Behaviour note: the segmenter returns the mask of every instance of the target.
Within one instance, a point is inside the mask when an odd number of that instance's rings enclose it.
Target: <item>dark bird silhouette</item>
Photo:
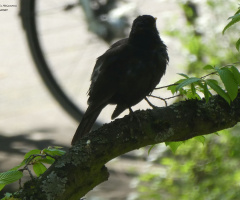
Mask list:
[[[77,129],[72,141],[72,145],[89,132],[101,111],[107,104],[115,104],[117,105],[111,117],[113,120],[126,109],[138,103],[152,92],[164,74],[169,60],[166,46],[160,38],[156,25],[156,18],[149,15],[144,15],[136,18],[133,23],[129,37],[121,40],[115,43],[102,55],[98,58],[92,73],[91,80],[91,84],[88,93],[89,97],[88,102],[88,107]]]

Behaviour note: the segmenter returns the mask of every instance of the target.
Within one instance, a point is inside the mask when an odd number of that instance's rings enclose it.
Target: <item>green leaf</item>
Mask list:
[[[201,98],[197,93],[193,94],[191,92],[187,92],[186,96],[188,100],[189,99],[196,99],[201,100]]]
[[[176,85],[171,85],[173,86],[170,86],[166,89],[169,90],[170,90],[173,95],[176,91]]]
[[[208,89],[206,81],[203,86],[204,91],[204,95],[207,103],[209,100],[209,98],[211,94]]]
[[[5,195],[4,198],[0,199],[3,200],[20,200],[17,198],[12,197],[13,194],[11,193],[6,192],[8,193],[3,194]]]
[[[213,79],[207,79],[205,80],[210,81],[214,83],[215,85],[219,85],[217,80]]]
[[[182,88],[180,89],[179,90],[179,94],[183,96],[189,94],[188,91]]]
[[[3,200],[13,200],[15,199],[10,197],[14,194],[10,193],[7,192],[7,194],[6,192],[4,198],[0,199]],[[16,198],[16,200],[17,200],[17,199]]]
[[[234,15],[238,14],[239,12],[240,14],[240,6],[237,11]]]
[[[16,170],[14,171],[9,171],[1,173],[0,174],[0,184],[2,184],[6,185],[14,182],[20,179],[21,177],[22,179],[23,173],[21,172]]]
[[[194,139],[202,143],[203,145],[205,142],[205,137],[203,136],[198,136],[194,137]]]
[[[185,86],[199,81],[200,80],[202,80],[200,78],[192,77],[187,79],[181,83],[176,87],[176,91],[177,91]]]
[[[44,149],[43,152],[52,156],[61,156],[65,154],[66,152],[63,150],[57,149],[51,148],[53,149]]]
[[[189,78],[189,76],[183,73],[177,73],[180,75],[186,78]]]
[[[25,154],[24,158],[26,159],[30,157],[32,155],[40,154],[41,152],[41,150],[37,149],[33,149],[35,150],[32,150]]]
[[[230,104],[231,100],[229,96],[228,97],[228,93],[227,95],[224,90],[215,83],[216,82],[210,79],[207,79],[206,82],[214,91],[222,97]]]
[[[236,48],[239,52],[240,49],[240,37],[236,43]]]
[[[192,82],[191,86],[191,90],[193,95],[196,95],[196,89],[194,84]]]
[[[240,84],[240,73],[238,69],[234,66],[232,66],[231,69],[232,72],[236,81],[238,84],[239,86]]]
[[[171,92],[173,95],[176,91],[177,93],[176,89],[177,85],[181,83],[187,79],[181,79],[179,80],[178,81],[174,83],[174,85],[169,86],[167,89],[171,91]]]
[[[177,142],[165,142],[166,146],[169,146],[173,153],[175,153],[178,147],[184,143],[183,141],[179,141]]]
[[[0,184],[0,192],[5,186],[5,184]]]
[[[239,11],[239,9],[234,15],[228,18],[228,21],[230,19],[234,19],[239,18],[239,14],[240,16]]]
[[[33,165],[33,169],[35,173],[38,177],[42,174],[47,170],[46,166],[41,163],[36,163]]]
[[[211,70],[215,68],[211,65],[207,65],[202,68],[205,70]]]
[[[48,156],[45,158],[40,159],[37,161],[43,163],[48,164],[53,164],[55,161],[55,159]]]
[[[228,19],[232,19],[231,20],[225,27],[222,32],[223,35],[225,31],[230,27],[239,21],[240,21],[240,13],[236,14]]]
[[[238,85],[236,81],[232,72],[227,68],[221,68],[223,69],[218,69],[217,71],[220,76],[221,79],[225,87],[225,88],[227,91],[231,100],[233,101],[237,96],[238,92]]]
[[[148,151],[148,155],[149,155],[151,151],[155,145],[156,144],[152,145],[151,146]]]

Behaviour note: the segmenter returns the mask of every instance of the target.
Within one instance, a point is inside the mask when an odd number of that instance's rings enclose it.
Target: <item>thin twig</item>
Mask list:
[[[206,78],[206,77],[217,73],[217,71],[210,73],[199,78],[202,79]]]
[[[19,180],[19,189],[22,189],[21,181],[21,177]]]
[[[34,179],[33,175],[32,175],[31,171],[28,167],[27,165],[25,168],[26,170],[27,168],[28,173],[29,173],[32,180]]]
[[[177,97],[181,97],[183,95],[180,94],[178,95],[177,95],[170,97],[164,99],[167,100]]]
[[[157,86],[154,90],[166,88],[172,86],[177,85],[179,84],[174,83],[176,84],[171,84],[166,86],[158,87]],[[210,73],[199,78],[202,79],[206,78],[206,77],[217,73],[217,71]],[[229,66],[236,65],[236,64],[240,64],[240,62],[234,62],[236,63],[228,64],[227,64],[221,67],[222,68]]]
[[[156,106],[150,102],[147,98],[146,96],[145,99],[149,105],[150,106],[153,108],[157,108],[157,106]]]
[[[176,84],[172,84],[165,86],[155,88],[154,90],[166,88],[172,86],[177,85],[179,84],[174,83]]]
[[[165,105],[166,107],[167,105],[167,101],[163,98],[157,96],[151,95],[147,95],[150,97],[156,98],[161,100],[164,101]]]

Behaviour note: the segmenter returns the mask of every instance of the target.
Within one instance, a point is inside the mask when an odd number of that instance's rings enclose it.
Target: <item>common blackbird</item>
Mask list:
[[[89,97],[88,102],[88,107],[77,129],[72,141],[72,145],[89,132],[101,111],[107,104],[115,104],[117,105],[111,117],[113,120],[126,109],[138,103],[153,91],[155,87],[159,82],[161,78],[164,74],[169,60],[166,46],[160,38],[156,25],[156,18],[148,15],[137,16],[133,23],[129,37],[121,40],[115,43],[102,55],[98,57],[91,76],[91,84],[88,93]]]

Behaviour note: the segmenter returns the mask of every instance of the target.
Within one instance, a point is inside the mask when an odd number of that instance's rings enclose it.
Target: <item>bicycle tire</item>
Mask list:
[[[84,112],[76,105],[72,101],[64,92],[55,79],[44,57],[44,54],[40,44],[37,31],[35,13],[36,5],[36,1],[34,0],[22,0],[20,7],[21,5],[20,15],[22,20],[22,24],[24,29],[26,33],[27,42],[33,59],[40,75],[47,88],[53,96],[65,111],[72,117],[79,122],[80,121],[82,117]]]

